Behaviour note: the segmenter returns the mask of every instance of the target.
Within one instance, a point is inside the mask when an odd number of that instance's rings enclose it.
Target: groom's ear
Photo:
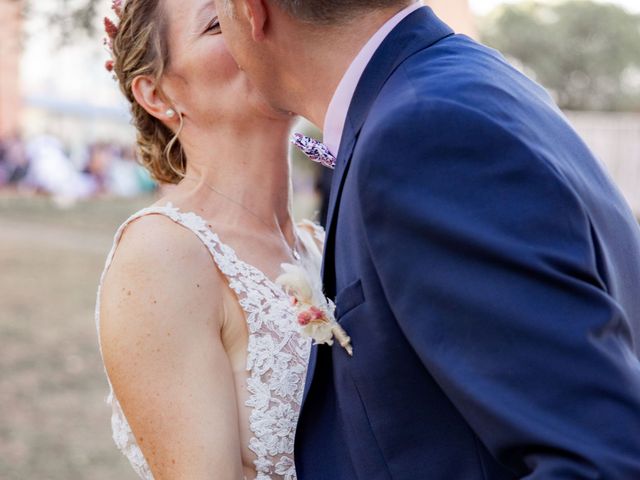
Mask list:
[[[264,41],[266,28],[269,18],[269,6],[267,0],[244,0],[244,13],[251,26],[251,33],[254,41],[259,42]]]

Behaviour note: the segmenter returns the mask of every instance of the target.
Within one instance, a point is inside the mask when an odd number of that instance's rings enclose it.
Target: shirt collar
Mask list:
[[[358,84],[367,66],[380,46],[397,25],[409,15],[423,6],[421,2],[416,2],[401,11],[385,23],[368,41],[353,61],[345,73],[338,86],[329,105],[324,121],[323,142],[334,156],[338,155],[342,134],[351,102]]]

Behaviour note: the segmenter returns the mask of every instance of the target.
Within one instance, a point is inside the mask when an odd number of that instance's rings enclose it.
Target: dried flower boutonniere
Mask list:
[[[292,299],[292,303],[297,313],[297,320],[303,334],[313,339],[316,344],[324,344],[333,345],[335,339],[346,351],[349,355],[353,356],[353,350],[350,338],[342,327],[336,320],[334,315],[335,307],[334,303],[323,295],[320,285],[316,285],[315,289],[306,271],[301,267],[290,264],[283,264],[282,267],[285,273],[279,276],[276,282],[283,287]]]

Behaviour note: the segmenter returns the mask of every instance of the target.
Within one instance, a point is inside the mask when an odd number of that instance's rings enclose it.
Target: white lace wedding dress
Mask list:
[[[252,434],[248,447],[255,455],[256,480],[296,479],[293,455],[295,430],[301,403],[310,349],[310,340],[301,336],[290,300],[283,290],[258,269],[240,260],[232,248],[221,241],[202,218],[193,213],[186,213],[168,204],[163,207],[151,207],[140,211],[129,218],[116,233],[113,247],[108,256],[98,291],[95,319],[99,333],[100,311],[100,292],[104,278],[126,226],[142,216],[156,214],[165,216],[194,233],[208,249],[215,264],[226,277],[246,315],[249,337],[246,368],[249,373],[246,386],[249,395],[245,405],[251,409],[248,426]],[[152,480],[153,476],[109,382],[110,393],[106,400],[112,407],[111,423],[115,444],[128,459],[141,479]],[[321,253],[315,241],[323,242],[324,232],[312,222],[302,222],[312,228],[298,228],[297,233],[309,254],[303,265],[313,275],[320,275]]]

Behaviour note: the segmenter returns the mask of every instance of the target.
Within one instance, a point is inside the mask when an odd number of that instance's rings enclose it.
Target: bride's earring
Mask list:
[[[176,112],[172,109],[168,109],[166,112],[167,117],[172,118],[174,118],[176,114]]]

